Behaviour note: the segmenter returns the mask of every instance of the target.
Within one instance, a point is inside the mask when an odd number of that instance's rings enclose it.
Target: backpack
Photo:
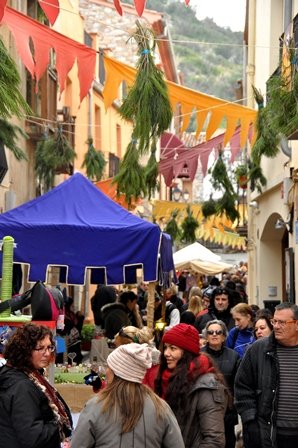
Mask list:
[[[31,300],[32,320],[43,321],[57,321],[60,314],[64,314],[63,311],[64,306],[63,295],[59,288],[56,287],[52,288],[47,287],[40,281],[35,284],[31,290]]]
[[[169,306],[166,306],[165,316],[165,320],[168,326],[170,323],[170,318],[171,312],[175,309],[177,309],[176,305],[175,305],[171,303]]]
[[[59,288],[55,287],[51,288],[46,287],[42,282],[38,281],[32,288],[21,295],[17,295],[0,303],[0,313],[10,307],[12,312],[20,310],[29,305],[31,305],[32,316],[32,320],[41,321],[57,321],[60,315],[64,313],[64,306],[63,295]]]

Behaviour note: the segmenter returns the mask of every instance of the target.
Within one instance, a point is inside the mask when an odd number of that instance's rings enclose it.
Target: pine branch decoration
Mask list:
[[[13,114],[20,118],[25,114],[31,114],[32,112],[29,106],[24,99],[20,90],[21,83],[21,79],[15,63],[6,49],[2,40],[0,38],[0,62],[1,60],[0,69],[0,117],[5,118],[10,118]]]
[[[149,159],[145,168],[145,182],[147,187],[147,191],[149,199],[150,200],[156,189],[159,190],[159,182],[157,181],[158,173],[158,164],[156,158],[156,140],[154,139],[151,146],[151,154]]]
[[[75,151],[70,144],[68,140],[63,133],[61,125],[59,125],[54,136],[49,138],[46,133],[45,136],[37,145],[35,157],[35,168],[37,176],[42,184],[43,183],[46,190],[48,190],[52,187],[56,170],[63,167],[67,172],[71,173],[71,165],[73,165],[76,155]]]
[[[87,139],[88,149],[85,155],[83,163],[81,168],[86,168],[87,177],[92,180],[92,179],[96,179],[96,182],[102,178],[104,170],[106,163],[104,156],[102,152],[96,150],[93,144],[93,138]]]
[[[5,146],[11,150],[14,156],[18,161],[25,160],[27,161],[28,159],[24,151],[17,145],[18,135],[19,134],[25,138],[28,138],[27,134],[18,126],[14,125],[10,123],[6,120],[0,118],[0,140]]]
[[[166,226],[164,230],[164,232],[170,235],[173,243],[178,240],[179,240],[180,236],[181,233],[177,222],[177,218],[179,213],[178,209],[174,209],[171,214],[171,217]]]
[[[133,199],[137,200],[137,198],[141,196],[145,196],[147,192],[145,181],[145,172],[144,168],[140,165],[138,160],[139,158],[137,148],[136,150],[137,142],[133,138],[129,145],[122,161],[120,167],[118,174],[114,178],[113,183],[117,183],[117,194],[124,193],[128,204],[131,205]]]
[[[196,230],[199,226],[199,225],[198,221],[194,218],[193,213],[190,206],[188,205],[186,209],[186,216],[181,225],[182,231],[181,240],[186,243],[194,243],[196,240]]]
[[[155,64],[153,55],[156,45],[154,34],[151,29],[141,26],[140,21],[136,21],[136,30],[131,37],[135,40],[138,46],[138,52],[139,58],[137,64],[137,72],[134,85],[130,88],[128,94],[120,108],[120,113],[123,118],[134,122],[134,138],[138,139],[138,150],[140,154],[145,154],[149,151],[151,138],[159,137],[163,132],[167,130],[171,122],[172,116],[172,111],[167,88],[163,73]]]
[[[221,199],[213,200],[211,196],[208,202],[202,205],[202,212],[204,217],[206,218],[214,214],[219,216],[224,214],[233,222],[239,218],[239,213],[236,208],[237,195],[230,179],[227,171],[226,166],[222,158],[222,153],[223,152],[219,151],[219,155],[217,160],[211,172],[212,174],[211,183],[214,189],[222,193]]]

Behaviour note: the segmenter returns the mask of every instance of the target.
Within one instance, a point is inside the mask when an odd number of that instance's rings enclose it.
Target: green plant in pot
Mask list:
[[[94,337],[94,332],[95,328],[94,324],[87,323],[83,325],[81,333],[81,346],[82,350],[89,351],[91,347],[91,342]]]
[[[75,151],[66,137],[63,133],[62,127],[59,123],[54,135],[49,137],[47,131],[45,134],[43,139],[37,145],[35,157],[35,170],[41,184],[43,184],[46,191],[52,188],[55,174],[59,174],[63,173],[72,174],[74,160],[76,156]]]
[[[236,167],[235,172],[234,172],[237,183],[238,184],[240,188],[245,189],[247,188],[248,178],[248,168],[246,164],[241,164]]]

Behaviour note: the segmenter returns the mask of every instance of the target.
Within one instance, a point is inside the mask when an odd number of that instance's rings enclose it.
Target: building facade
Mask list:
[[[248,291],[250,303],[257,303],[260,307],[267,306],[272,306],[281,301],[289,300],[295,303],[295,278],[297,278],[298,255],[296,250],[297,192],[297,171],[298,165],[296,136],[286,135],[286,139],[279,144],[280,150],[274,158],[262,157],[261,166],[267,182],[261,193],[255,190],[249,193],[248,243],[249,279]],[[266,95],[268,87],[268,80],[273,76],[282,76],[285,54],[288,54],[291,46],[289,38],[293,36],[294,47],[298,47],[297,38],[295,34],[298,6],[298,2],[294,0],[248,0],[247,5],[247,24],[246,28],[247,48],[246,82],[247,88],[247,105],[256,108],[256,103],[253,93],[252,85],[261,91],[268,105],[270,101],[270,95]]]

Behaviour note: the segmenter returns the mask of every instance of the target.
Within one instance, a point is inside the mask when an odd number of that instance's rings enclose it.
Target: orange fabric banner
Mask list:
[[[196,110],[209,119],[206,131],[206,139],[209,140],[217,129],[223,118],[226,118],[227,126],[223,144],[226,145],[233,135],[237,127],[240,126],[240,148],[244,147],[248,139],[249,133],[252,133],[250,137],[252,141],[255,133],[255,124],[257,116],[257,111],[241,105],[223,100],[182,86],[166,80],[168,88],[170,101],[174,111],[178,103],[182,111],[182,127],[185,128],[185,121],[188,122],[192,111]],[[105,55],[104,60],[106,75],[106,80],[103,93],[105,105],[106,109],[112,105],[113,101],[118,98],[118,90],[122,81],[126,81],[128,87],[133,85],[136,74],[136,69]],[[201,120],[197,113],[198,126],[202,126]],[[189,114],[184,117],[183,113]]]

